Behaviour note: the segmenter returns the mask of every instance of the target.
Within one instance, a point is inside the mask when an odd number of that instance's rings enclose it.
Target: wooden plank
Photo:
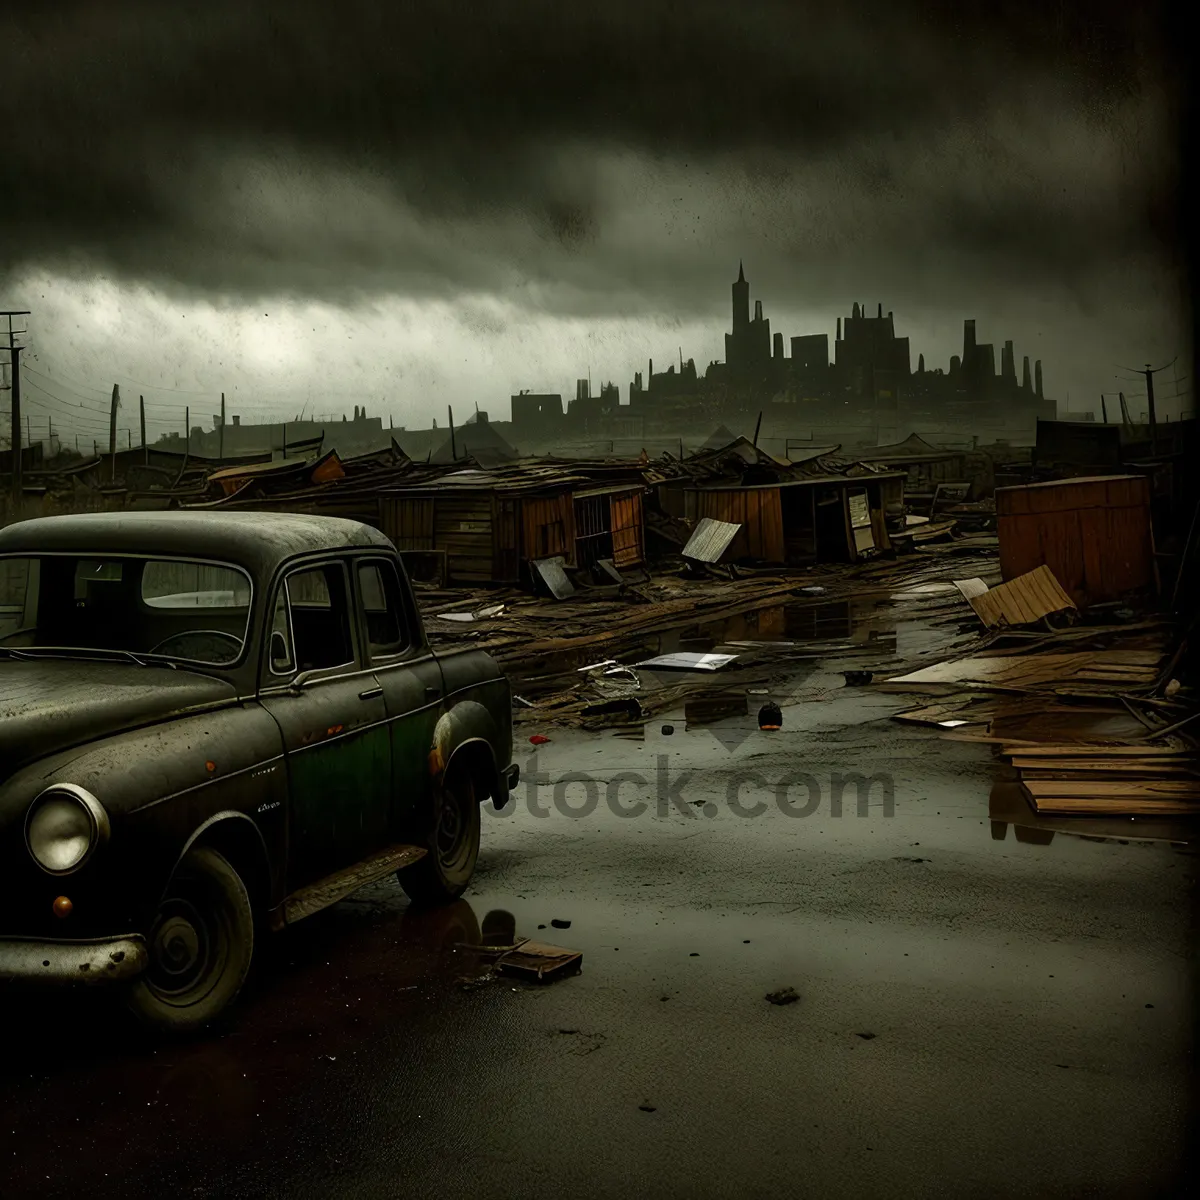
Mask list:
[[[1131,781],[1117,780],[1076,781],[1032,780],[1022,781],[1033,796],[1043,798],[1066,797],[1084,795],[1096,797],[1143,799],[1157,797],[1194,800],[1200,803],[1200,780]]]
[[[1108,801],[1086,797],[1060,797],[1033,801],[1033,805],[1038,814],[1051,815],[1147,816],[1200,815],[1200,803],[1166,799],[1156,800],[1128,800]]]
[[[1189,749],[1180,749],[1139,744],[1135,745],[1086,742],[1058,744],[1042,743],[1033,744],[1001,739],[1005,745],[1004,754],[1028,757],[1069,758],[1075,756],[1087,758],[1106,757],[1158,758],[1191,757],[1196,753]]]
[[[1136,780],[1151,782],[1172,778],[1197,780],[1198,776],[1194,767],[1189,764],[1157,764],[1149,760],[1118,759],[1103,763],[1092,763],[1082,760],[1014,759],[1013,764],[1021,773],[1022,780],[1057,779],[1090,780],[1106,777],[1118,778],[1128,776]]]

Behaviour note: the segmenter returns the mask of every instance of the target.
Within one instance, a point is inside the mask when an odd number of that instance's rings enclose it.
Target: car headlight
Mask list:
[[[41,793],[30,807],[26,821],[26,841],[31,856],[44,871],[56,875],[68,874],[79,869],[108,837],[110,828],[107,814],[97,798],[85,789],[71,784],[58,784]]]

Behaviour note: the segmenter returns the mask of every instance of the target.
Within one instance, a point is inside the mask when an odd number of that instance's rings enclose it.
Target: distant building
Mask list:
[[[652,359],[645,374],[637,371],[629,387],[629,404],[622,406],[612,384],[593,397],[587,380],[581,380],[558,429],[550,428],[560,417],[551,403],[559,397],[513,397],[514,424],[519,410],[533,437],[582,434],[599,439],[636,427],[646,439],[721,424],[748,432],[762,416],[779,438],[819,430],[866,445],[886,444],[916,429],[1033,438],[1037,420],[1055,417],[1054,404],[1044,396],[1041,362],[1024,357],[1019,381],[1013,341],[1002,343],[998,365],[995,345],[977,341],[975,319],[964,321],[962,353],[952,356],[947,368],[927,368],[924,354],[913,371],[909,338],[897,334],[894,314],[879,303],[873,317],[856,301],[847,317],[838,318],[831,352],[828,333],[794,336],[773,335],[760,300],[750,309],[750,286],[741,263],[732,290],[731,330],[725,336],[725,361],[710,363],[703,373],[680,352],[679,363],[656,373]]]

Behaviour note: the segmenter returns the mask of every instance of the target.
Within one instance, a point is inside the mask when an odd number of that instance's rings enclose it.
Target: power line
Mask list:
[[[55,384],[61,386],[66,390],[75,392],[81,395],[86,392],[93,392],[101,396],[105,395],[103,390],[72,380],[68,377],[53,376],[26,366],[26,371]]]
[[[40,392],[44,395],[51,397],[67,407],[103,413],[104,409],[80,401],[76,402],[47,389],[42,385],[30,382],[27,386]]]

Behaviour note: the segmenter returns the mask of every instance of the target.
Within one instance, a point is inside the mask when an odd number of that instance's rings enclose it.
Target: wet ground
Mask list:
[[[844,661],[797,663],[736,712],[675,710],[642,725],[594,733],[550,728],[550,743],[519,753],[525,779],[504,816],[485,809],[483,857],[468,899],[445,913],[414,916],[389,880],[275,938],[231,1027],[195,1044],[156,1047],[131,1038],[115,1016],[63,1004],[7,1007],[0,1144],[7,1195],[371,1197],[386,1196],[1161,1195],[1178,1181],[1189,1093],[1191,853],[1180,829],[1089,824],[1088,839],[1036,825],[1014,802],[990,749],[889,719],[913,698],[843,685]],[[583,951],[582,974],[541,987],[501,978],[464,988],[480,960],[467,948],[496,927]],[[810,638],[871,636],[880,655],[931,653],[956,634],[918,621],[855,621],[833,633],[814,624]],[[782,729],[760,731],[755,706],[767,698],[781,703]],[[789,986],[800,1000],[777,1006],[764,997]]]

